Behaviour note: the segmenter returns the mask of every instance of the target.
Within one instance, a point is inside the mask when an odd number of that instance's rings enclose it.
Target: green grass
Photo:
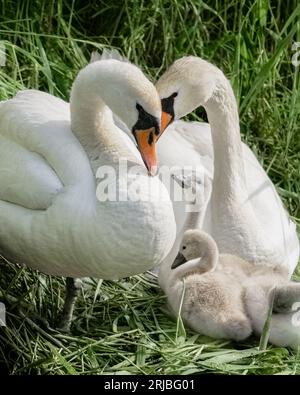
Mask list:
[[[300,40],[300,7],[297,1],[277,1],[265,0],[247,1],[153,0],[100,1],[74,2],[61,0],[55,1],[26,1],[18,2],[5,0],[0,3],[0,40],[6,43],[8,65],[0,68],[0,99],[11,98],[20,88],[37,88],[67,99],[73,79],[80,68],[86,64],[92,48],[116,47],[133,62],[138,64],[154,80],[177,58],[189,54],[201,56],[222,68],[231,80],[239,105],[243,138],[255,152],[276,186],[292,217],[300,226],[300,175],[299,70],[292,65],[292,43]],[[137,374],[198,373],[206,372],[248,374],[300,374],[300,358],[296,353],[286,349],[269,346],[265,352],[258,351],[259,340],[252,339],[242,344],[209,339],[184,330],[180,324],[170,320],[162,309],[165,299],[161,292],[145,277],[137,276],[117,282],[99,282],[84,289],[79,299],[72,335],[66,336],[45,327],[45,323],[37,317],[43,317],[53,326],[63,302],[63,280],[44,276],[25,268],[2,261],[0,267],[0,299],[6,302],[8,313],[8,326],[0,329],[0,371],[18,374],[75,374],[128,372]],[[199,120],[200,110],[188,117]]]

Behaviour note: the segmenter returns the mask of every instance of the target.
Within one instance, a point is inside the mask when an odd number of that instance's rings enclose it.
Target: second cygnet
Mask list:
[[[294,316],[300,312],[293,311],[296,302],[300,302],[300,283],[292,282],[288,280],[288,272],[284,267],[251,264],[236,256],[225,254],[219,254],[218,247],[211,236],[201,230],[188,230],[184,234],[178,255],[172,265],[171,273],[167,276],[167,280],[161,283],[168,298],[168,302],[173,313],[177,316],[182,300],[181,315],[184,322],[195,331],[214,338],[225,338],[240,341],[245,339],[253,332],[257,335],[261,335],[268,311],[271,291],[275,292],[273,312],[270,329],[270,342],[279,346],[288,346],[297,347],[300,343],[300,326],[295,325],[297,321]],[[159,274],[166,279],[163,272]],[[160,270],[164,270],[163,265]]]

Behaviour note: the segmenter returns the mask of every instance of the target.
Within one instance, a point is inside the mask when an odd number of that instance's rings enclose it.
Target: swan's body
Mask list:
[[[160,116],[159,99],[153,86],[135,66],[112,60],[93,63],[81,71],[74,84],[71,97],[71,105],[50,95],[37,91],[21,91],[16,97],[0,104],[0,252],[12,260],[22,262],[31,267],[50,274],[72,277],[92,276],[107,279],[116,279],[145,271],[162,260],[173,244],[175,235],[175,225],[172,207],[167,191],[157,178],[149,177],[134,143],[114,125],[110,108],[131,128],[137,120],[136,101],[156,119]],[[138,165],[140,176],[130,175],[129,179],[135,181],[140,199],[130,198],[126,201],[99,201],[96,196],[96,173],[98,168],[104,165],[117,172],[120,158],[128,159],[129,167]],[[124,176],[117,173],[117,193],[125,189]]]
[[[226,338],[239,341],[245,339],[253,332],[259,336],[262,332],[269,308],[269,299],[270,293],[276,286],[274,301],[273,313],[270,329],[270,342],[279,346],[288,346],[297,347],[300,343],[300,328],[292,325],[293,304],[300,299],[300,283],[293,283],[288,281],[288,272],[284,268],[272,267],[265,265],[253,265],[236,256],[228,254],[219,254],[218,248],[214,240],[204,232],[196,229],[185,232],[177,257],[172,266],[167,282],[163,281],[162,285],[168,297],[168,302],[174,314],[178,315],[179,311],[186,324],[199,333],[217,338]]]
[[[288,267],[290,275],[294,270],[299,260],[299,243],[295,225],[290,219],[271,181],[251,150],[241,142],[237,106],[231,86],[221,71],[209,63],[199,58],[189,57],[177,60],[156,84],[160,97],[172,114],[162,119],[178,119],[202,104],[206,110],[210,126],[194,123],[175,122],[161,138],[157,145],[161,165],[172,164],[175,162],[181,166],[188,164],[204,168],[211,177],[212,192],[203,208],[203,212],[199,214],[201,219],[198,227],[204,229],[214,237],[221,252],[240,256],[249,262]],[[181,211],[180,223],[182,227],[178,227],[177,240],[171,253],[165,263],[168,267],[174,257],[181,239],[188,213]],[[174,146],[174,156],[170,150],[170,146]]]

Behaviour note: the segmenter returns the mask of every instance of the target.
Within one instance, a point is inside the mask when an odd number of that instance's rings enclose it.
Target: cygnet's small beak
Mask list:
[[[171,267],[171,269],[174,269],[188,261],[186,259],[184,256],[184,255],[179,252],[174,261]]]
[[[145,130],[135,130],[133,133],[137,143],[139,151],[140,151],[141,155],[150,175],[153,176],[156,174],[157,170],[156,147],[155,149],[155,127]]]

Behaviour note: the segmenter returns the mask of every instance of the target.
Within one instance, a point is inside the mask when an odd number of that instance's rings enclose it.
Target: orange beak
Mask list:
[[[163,111],[162,113],[161,120],[161,129],[160,134],[156,137],[156,141],[158,141],[158,140],[164,131],[167,127],[172,121],[173,120],[171,115],[168,113]]]
[[[155,144],[155,128],[151,128],[148,130],[137,130],[133,133],[137,142],[138,148],[150,175],[154,176],[157,171],[157,164]]]

